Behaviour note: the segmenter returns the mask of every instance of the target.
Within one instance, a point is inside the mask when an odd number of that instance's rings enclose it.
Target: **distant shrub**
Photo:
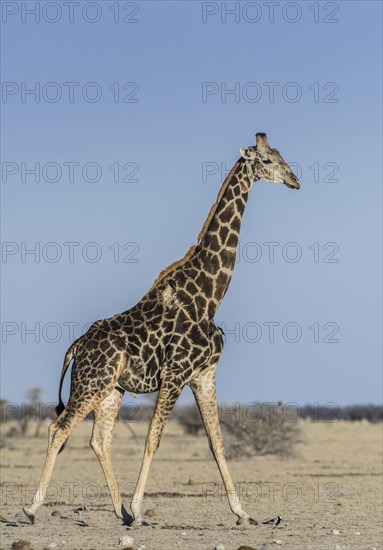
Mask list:
[[[253,403],[252,406],[236,404],[228,415],[227,410],[221,412],[221,423],[225,441],[226,457],[231,458],[251,457],[258,455],[276,455],[286,457],[294,454],[297,443],[302,442],[302,433],[298,416],[293,414],[287,414],[282,405],[260,404]]]
[[[350,420],[352,421],[359,420],[359,421],[364,419],[370,422],[379,422],[383,421],[383,409],[381,406],[371,405],[355,405],[351,406],[344,407],[340,409],[340,419],[345,420]]]
[[[373,423],[383,421],[383,410],[382,406],[369,404],[365,405],[355,405],[340,407],[335,403],[328,403],[324,405],[306,405],[301,408],[301,415],[303,419],[310,419],[314,421],[335,422],[340,420],[353,421],[357,421],[366,420]]]
[[[289,416],[282,407],[256,404],[255,403],[244,405],[237,403],[231,406],[219,405],[218,409],[225,442],[226,456],[230,458],[247,457],[270,454],[286,456],[294,453],[295,446],[301,439],[301,430],[298,416],[294,414]],[[176,418],[187,434],[198,435],[204,428],[199,411],[196,404],[179,407],[176,410]]]
[[[0,399],[0,423],[6,423],[12,421],[17,421],[17,428],[13,426],[7,435],[10,437],[38,437],[42,429],[45,425],[45,420],[53,420],[56,416],[54,408],[51,404],[44,404],[41,397],[42,393],[42,388],[32,388],[26,392],[26,401],[19,403],[10,402],[5,399]]]
[[[176,419],[184,429],[187,434],[194,435],[198,435],[204,428],[199,410],[195,404],[190,405],[177,407],[174,412],[174,415]]]
[[[154,408],[154,404],[143,405],[139,405],[135,403],[130,403],[127,405],[123,405],[119,412],[119,420],[126,422],[134,423],[142,421],[146,422],[150,421],[153,414]]]

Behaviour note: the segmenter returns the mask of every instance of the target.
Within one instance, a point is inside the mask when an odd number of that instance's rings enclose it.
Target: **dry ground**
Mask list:
[[[8,439],[2,454],[1,498],[2,502],[1,547],[7,549],[18,539],[29,540],[35,550],[40,550],[55,542],[57,549],[101,549],[118,548],[119,538],[127,533],[133,535],[136,548],[140,546],[146,550],[212,550],[217,543],[223,543],[226,550],[232,550],[246,544],[258,549],[280,548],[301,550],[362,549],[382,548],[381,512],[382,484],[382,425],[358,423],[303,423],[305,443],[299,446],[298,457],[284,460],[273,457],[230,461],[230,467],[244,506],[255,519],[262,521],[280,515],[283,519],[278,527],[262,525],[245,529],[235,525],[235,519],[226,502],[217,469],[208,449],[205,436],[185,436],[177,423],[171,420],[153,464],[144,503],[144,510],[151,510],[151,519],[158,525],[129,530],[113,514],[110,500],[98,461],[88,445],[92,423],[84,422],[71,437],[66,449],[58,458],[46,505],[41,508],[35,525],[29,525],[21,512],[22,505],[30,502],[45,456],[46,438]],[[139,469],[147,423],[132,424],[138,436],[135,440],[121,421],[116,427],[113,450],[113,460],[127,505]],[[79,514],[74,511],[83,504],[87,510]],[[340,534],[331,534],[334,528]]]

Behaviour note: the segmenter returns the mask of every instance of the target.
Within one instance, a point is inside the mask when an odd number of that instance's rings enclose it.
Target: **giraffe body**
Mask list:
[[[93,410],[95,419],[91,445],[99,460],[109,487],[116,515],[132,525],[144,524],[141,513],[144,490],[152,459],[159,444],[164,427],[183,388],[188,384],[192,389],[205,426],[210,446],[222,476],[231,509],[238,517],[238,523],[257,524],[241,507],[225,462],[223,441],[218,419],[215,384],[216,368],[223,349],[222,331],[214,324],[214,316],[228,288],[234,267],[241,223],[247,200],[254,181],[262,177],[267,180],[284,183],[289,187],[299,189],[298,181],[277,150],[270,148],[265,134],[257,134],[257,146],[241,150],[242,157],[234,166],[222,187],[199,236],[197,246],[192,246],[184,258],[165,269],[142,299],[130,309],[106,319],[97,321],[69,349],[65,358],[60,384],[59,417],[50,425],[48,452],[39,486],[31,506],[23,510],[33,523],[37,510],[43,502],[56,458],[73,428]],[[131,504],[132,518],[124,508],[111,462],[111,441],[113,428],[124,391],[138,394],[159,391],[147,438],[139,477]],[[70,396],[66,407],[61,400],[61,390],[65,372],[73,358]]]

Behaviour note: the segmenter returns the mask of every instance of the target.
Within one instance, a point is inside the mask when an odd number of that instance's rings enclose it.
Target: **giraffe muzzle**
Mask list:
[[[300,188],[300,183],[298,181],[293,184],[286,182],[283,183],[288,187],[288,188],[293,189],[299,190]]]
[[[296,190],[300,189],[300,184],[298,178],[293,174],[289,179],[288,181],[283,181],[284,184],[291,189],[296,189]]]

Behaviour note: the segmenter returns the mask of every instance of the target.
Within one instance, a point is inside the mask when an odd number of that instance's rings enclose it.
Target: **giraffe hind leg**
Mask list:
[[[74,429],[93,408],[90,404],[87,408],[82,408],[81,412],[76,413],[69,408],[66,408],[59,418],[50,424],[49,428],[48,449],[43,469],[37,490],[35,494],[31,506],[22,508],[25,514],[33,525],[36,513],[44,501],[57,456],[62,446],[70,434]]]
[[[124,520],[124,523],[130,524],[133,518],[128,513],[123,505],[121,495],[115,475],[111,459],[111,452],[112,434],[122,399],[123,395],[119,390],[114,389],[111,394],[104,399],[94,411],[94,425],[90,443],[91,447],[95,453],[99,461],[109,488],[112,501],[116,516]]]
[[[72,371],[71,394],[67,405],[59,417],[50,425],[49,430],[48,448],[45,462],[38,487],[31,505],[23,509],[26,516],[34,524],[35,514],[44,501],[57,456],[62,446],[76,426],[92,411],[96,409],[105,398],[113,392],[118,375],[123,363],[119,354],[111,360],[99,353],[97,358],[96,353],[91,353],[76,363],[76,367]],[[97,359],[98,364],[97,371],[97,377],[91,375],[92,363]]]

